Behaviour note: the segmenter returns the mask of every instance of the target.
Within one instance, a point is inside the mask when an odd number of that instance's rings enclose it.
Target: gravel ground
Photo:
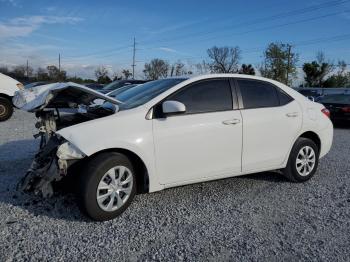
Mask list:
[[[90,260],[127,261],[146,260],[247,261],[293,261],[297,260],[312,261],[349,261],[350,249],[350,128],[336,129],[334,144],[330,154],[321,160],[319,169],[314,178],[303,184],[290,183],[281,176],[274,173],[265,173],[181,187],[150,194],[136,196],[134,202],[123,215],[115,220],[101,223],[92,222],[81,215],[71,195],[56,196],[48,200],[39,199],[33,196],[21,194],[15,191],[16,183],[28,167],[39,144],[31,136],[35,132],[33,115],[16,111],[12,119],[0,124],[0,261],[68,260],[73,261]]]

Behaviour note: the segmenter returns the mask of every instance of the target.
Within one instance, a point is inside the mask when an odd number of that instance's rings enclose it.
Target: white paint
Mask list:
[[[278,82],[260,77],[230,74],[217,74],[215,75],[206,75],[192,78],[177,85],[140,107],[120,112],[110,116],[72,126],[56,132],[68,140],[87,156],[97,153],[102,150],[117,148],[129,150],[138,155],[144,162],[148,171],[150,192],[174,186],[263,171],[285,168],[292,147],[298,137],[306,131],[315,132],[321,140],[321,158],[329,151],[332,143],[333,127],[330,121],[321,111],[322,105],[310,101],[294,90]],[[177,90],[193,82],[204,79],[235,77],[263,80],[269,82],[279,87],[296,100],[285,106],[271,108],[243,110],[237,110],[200,114],[171,116],[163,119],[146,120],[146,116],[150,109],[163,99]],[[316,115],[310,119],[308,113],[311,108]]]
[[[16,91],[20,90],[18,86],[16,85],[18,84],[22,85],[21,83],[14,79],[8,76],[1,73],[0,74],[0,94],[4,94],[8,96],[13,97]]]

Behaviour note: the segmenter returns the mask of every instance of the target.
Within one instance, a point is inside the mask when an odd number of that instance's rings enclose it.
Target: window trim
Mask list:
[[[271,82],[258,79],[243,78],[235,77],[237,78],[233,78],[237,89],[237,93],[239,104],[239,109],[242,110],[256,109],[267,108],[272,108],[281,107],[286,105],[294,101],[294,98],[292,97],[283,90]],[[238,83],[238,80],[242,80],[260,82],[271,85],[274,89],[275,92],[278,99],[278,105],[276,106],[269,106],[259,107],[245,108],[244,106],[243,97],[241,91],[241,87]],[[292,99],[291,100],[289,103],[282,105],[281,102],[280,96],[278,92],[279,89],[280,90]]]
[[[219,78],[215,77],[217,78],[210,78],[198,80],[194,82],[192,82],[180,88],[167,96],[153,106],[152,107],[153,110],[152,119],[163,119],[169,117],[187,116],[189,115],[204,114],[220,112],[224,112],[236,110],[239,110],[238,98],[237,93],[236,85],[231,81],[232,79],[228,77],[223,78]],[[162,115],[157,117],[157,113],[155,113],[159,110],[158,107],[160,107],[164,101],[165,101],[170,97],[180,92],[186,88],[188,88],[194,85],[195,84],[197,84],[209,81],[213,81],[214,80],[225,80],[228,82],[231,92],[231,100],[232,102],[231,109],[225,110],[219,110],[207,112],[186,113],[170,115],[166,116]]]

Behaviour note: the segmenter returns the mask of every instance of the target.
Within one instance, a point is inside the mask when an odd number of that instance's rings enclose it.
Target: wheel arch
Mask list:
[[[0,93],[0,97],[8,99],[11,103],[12,105],[12,97],[6,94],[2,93]]]
[[[119,153],[124,155],[128,157],[134,166],[136,173],[137,194],[138,193],[148,193],[149,191],[149,183],[150,185],[148,169],[146,165],[142,158],[132,151],[128,149],[120,148],[108,148],[110,149],[106,149],[96,152],[88,157],[88,159],[90,159],[102,153]]]
[[[303,133],[299,136],[299,138],[301,137],[306,138],[311,140],[315,143],[318,148],[319,154],[321,151],[321,140],[319,136],[315,132],[311,131],[307,131]]]

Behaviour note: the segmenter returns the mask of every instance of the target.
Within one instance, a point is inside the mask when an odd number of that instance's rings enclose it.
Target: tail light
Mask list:
[[[330,114],[331,115],[329,110],[326,108],[324,108],[320,111],[329,118],[330,118]]]
[[[341,108],[342,111],[348,113],[350,113],[350,106],[345,107]]]

